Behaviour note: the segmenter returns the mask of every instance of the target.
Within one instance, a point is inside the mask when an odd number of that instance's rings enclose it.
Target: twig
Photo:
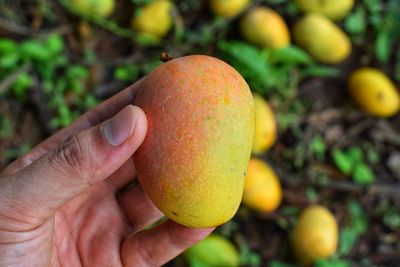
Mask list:
[[[28,27],[21,25],[17,24],[6,19],[0,17],[0,27],[5,29],[11,32],[24,36],[32,36],[43,37],[54,34],[55,33],[64,34],[71,31],[70,27],[66,25],[65,25],[51,29],[42,30],[38,31],[35,31]]]

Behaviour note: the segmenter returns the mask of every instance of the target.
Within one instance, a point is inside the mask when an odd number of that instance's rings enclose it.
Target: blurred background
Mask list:
[[[205,54],[217,57],[231,64],[246,80],[253,91],[256,107],[256,130],[252,157],[247,175],[243,201],[237,215],[229,222],[219,227],[212,236],[166,266],[214,267],[257,266],[282,267],[305,266],[332,267],[361,266],[400,266],[400,100],[398,86],[400,82],[400,0],[394,0],[180,0],[0,0],[0,170],[45,138],[70,123],[81,114],[145,75],[161,64],[160,55],[164,50],[174,58],[192,54]]]

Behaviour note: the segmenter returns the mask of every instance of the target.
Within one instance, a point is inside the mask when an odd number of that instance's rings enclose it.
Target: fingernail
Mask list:
[[[131,135],[133,131],[135,124],[135,116],[133,106],[127,106],[117,114],[113,117],[102,124],[100,128],[106,140],[113,146],[117,146],[125,142]]]

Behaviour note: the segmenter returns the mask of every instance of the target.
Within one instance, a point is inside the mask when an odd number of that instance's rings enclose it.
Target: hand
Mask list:
[[[131,187],[122,192],[120,189],[132,182],[135,176],[135,171],[131,156],[143,141],[147,130],[147,121],[144,112],[140,109],[129,104],[134,103],[135,93],[140,86],[139,81],[82,116],[68,127],[60,131],[37,146],[33,150],[10,165],[1,173],[0,186],[0,266],[36,267],[45,266],[160,266],[209,234],[213,229],[193,229],[168,221],[150,230],[142,231],[144,227],[158,220],[162,215],[146,196],[140,186]]]

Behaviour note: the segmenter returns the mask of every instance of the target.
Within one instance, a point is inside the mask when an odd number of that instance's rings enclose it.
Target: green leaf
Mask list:
[[[358,162],[362,162],[363,160],[363,152],[361,148],[357,147],[351,147],[346,153],[353,164],[357,163]]]
[[[268,266],[269,267],[296,267],[296,266],[291,264],[280,262],[282,261],[273,260],[275,261],[271,261]]]
[[[354,169],[352,175],[353,180],[357,183],[363,185],[365,185],[373,183],[375,179],[375,175],[374,174],[368,165],[364,164],[366,163],[358,162],[354,167]]]
[[[0,54],[4,55],[7,54],[16,52],[18,48],[18,46],[16,42],[14,40],[5,38],[0,38]]]
[[[24,73],[20,74],[14,83],[12,87],[12,90],[16,97],[20,100],[25,100],[26,98],[26,94],[29,89],[33,84],[33,80],[27,73]]]
[[[400,213],[393,208],[392,208],[388,210],[387,210],[384,215],[383,220],[386,226],[387,226],[393,230],[395,230],[400,229]]]
[[[354,34],[361,34],[365,33],[367,26],[365,11],[363,7],[359,6],[358,6],[353,13],[350,14],[346,19],[344,23],[345,28],[349,33]]]
[[[273,63],[278,63],[296,65],[303,64],[308,65],[313,63],[314,62],[310,55],[308,53],[301,49],[295,46],[288,46],[286,47],[272,50],[270,54],[270,62]]]
[[[21,43],[20,47],[20,51],[23,58],[28,59],[40,61],[46,61],[51,59],[52,58],[52,54],[47,48],[47,47],[40,42],[35,40],[28,40]]]
[[[392,40],[390,34],[386,31],[382,31],[378,33],[375,43],[375,53],[378,60],[382,63],[386,63],[388,62],[390,57]]]
[[[320,78],[327,77],[338,77],[340,74],[340,70],[337,68],[333,67],[314,65],[310,65],[312,66],[308,66],[300,71],[303,77],[322,77]]]
[[[131,64],[127,64],[129,65],[120,66],[115,69],[114,73],[114,77],[118,80],[131,82],[136,81],[139,75],[139,70],[137,66]]]
[[[51,35],[51,36],[46,39],[48,40],[45,40],[44,44],[47,48],[50,53],[54,55],[57,54],[58,54],[63,51],[64,47],[64,41],[61,36],[57,35]]]
[[[316,157],[320,160],[323,160],[325,155],[326,150],[327,148],[325,143],[321,136],[317,135],[311,141],[310,146],[311,150]]]
[[[319,259],[315,262],[314,267],[349,267],[352,265],[347,261],[343,260],[331,259]]]
[[[353,164],[352,160],[347,154],[340,150],[336,149],[334,149],[332,153],[332,156],[336,165],[339,169],[341,171],[346,174],[350,174],[353,168]]]

